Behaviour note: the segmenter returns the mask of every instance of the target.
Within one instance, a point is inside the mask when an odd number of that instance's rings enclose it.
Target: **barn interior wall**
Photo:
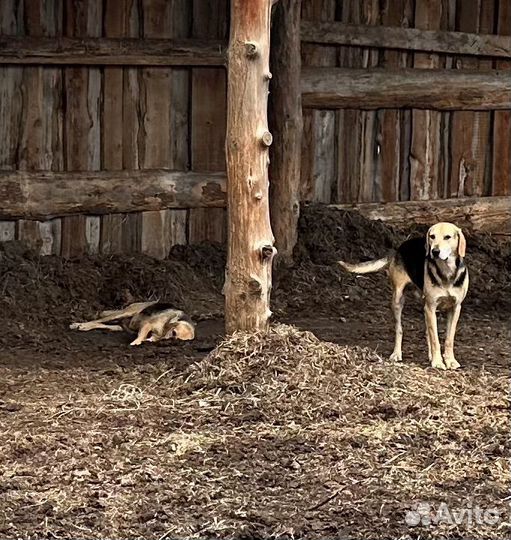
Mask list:
[[[51,67],[1,67],[0,72],[0,170],[51,170],[56,171],[127,170],[165,168],[174,170],[225,171],[224,150],[226,110],[226,73],[224,68],[89,66]],[[87,37],[117,37],[227,39],[228,23],[228,0],[66,0],[19,2],[15,0],[1,0],[0,32],[7,35]],[[224,242],[226,234],[225,209],[172,210],[99,216],[71,216],[44,222],[24,220],[0,223],[0,235],[3,240],[16,238],[42,250],[44,254],[56,253],[69,256],[91,253],[141,252],[158,257],[165,256],[173,244],[194,243],[206,240]]]
[[[304,110],[304,127],[302,161],[302,199],[328,203],[370,202],[432,199],[471,196],[508,195],[511,191],[509,160],[511,142],[510,111],[460,111],[446,112],[413,109],[355,110],[310,110]],[[511,35],[511,1],[501,0],[302,0],[302,20],[338,21],[354,24],[397,26],[427,30],[458,31],[485,34]],[[511,61],[474,57],[345,46],[331,46],[304,44],[302,48],[302,65],[361,68],[471,69],[511,69]]]
[[[184,67],[65,66],[0,66],[0,169],[70,171],[168,168],[176,170],[225,171],[224,143],[226,112],[226,73],[224,68]],[[480,112],[464,111],[444,112],[412,109],[358,110],[305,110],[304,115],[301,200],[329,203],[434,199],[465,196],[505,195],[510,193],[509,157],[511,152],[510,111]],[[1,0],[0,33],[6,35],[90,37],[202,38],[228,39],[228,0],[36,0],[32,1]],[[18,239],[40,249],[42,253],[75,256],[87,253],[140,252],[163,258],[174,244],[226,240],[226,210],[219,208],[196,208],[98,216],[70,216],[43,222],[28,220],[0,222],[0,240]],[[511,2],[507,0],[302,0],[302,19],[511,35]],[[302,44],[303,66],[475,69],[511,69],[511,60],[506,60],[342,46]]]

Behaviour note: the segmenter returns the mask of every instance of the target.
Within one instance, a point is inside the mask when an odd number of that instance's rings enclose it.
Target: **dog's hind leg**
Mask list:
[[[457,303],[447,314],[447,326],[444,350],[444,360],[445,364],[448,369],[456,369],[460,367],[460,365],[457,361],[454,355],[454,341],[456,329],[461,310],[461,304]]]
[[[404,286],[403,286],[393,291],[392,306],[395,322],[395,343],[393,352],[390,357],[390,360],[397,361],[402,361],[402,342],[403,338],[402,321],[402,313],[405,301],[404,294]]]
[[[393,263],[390,269],[390,276],[392,283],[393,292],[392,303],[392,309],[395,321],[395,339],[394,350],[390,357],[390,360],[397,361],[402,361],[402,342],[403,338],[402,319],[402,313],[405,301],[404,292],[406,286],[410,281],[408,275],[397,265]]]
[[[108,310],[101,313],[101,317],[92,321],[70,324],[69,328],[72,330],[88,331],[98,328],[97,324],[111,322],[120,320],[132,317],[142,311],[147,307],[152,305],[157,302],[152,301],[150,302],[141,302],[132,304],[123,309],[117,310]]]
[[[99,313],[99,317],[105,317],[110,316],[116,314],[123,313],[123,310],[104,310]]]

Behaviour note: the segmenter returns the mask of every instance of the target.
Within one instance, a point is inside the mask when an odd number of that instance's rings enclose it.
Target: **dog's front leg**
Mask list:
[[[444,358],[445,364],[448,369],[456,369],[460,367],[460,365],[457,361],[454,355],[454,341],[457,325],[461,310],[461,303],[457,303],[448,313],[447,320],[447,326],[444,350]]]
[[[110,325],[106,324],[96,321],[88,321],[90,322],[73,323],[68,327],[72,330],[87,331],[98,329],[112,331],[116,331],[120,332],[124,329],[119,325]]]
[[[426,300],[425,309],[425,318],[429,348],[429,354],[432,367],[445,370],[446,366],[442,358],[440,341],[438,337],[437,318],[436,311],[437,307],[436,302],[433,302]]]
[[[136,346],[141,345],[143,341],[145,341],[152,330],[152,326],[150,323],[146,323],[141,326],[136,339],[129,344],[132,346]]]

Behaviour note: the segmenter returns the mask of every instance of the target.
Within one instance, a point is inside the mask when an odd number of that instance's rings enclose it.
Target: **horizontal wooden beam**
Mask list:
[[[41,220],[74,214],[105,214],[183,208],[212,207],[222,208],[226,206],[226,173],[209,173],[177,172],[160,170],[70,172],[54,172],[0,171],[0,219],[36,219]],[[439,221],[451,221],[470,230],[503,234],[511,230],[511,205],[508,197],[484,197],[480,198],[461,198],[430,201],[410,201],[391,203],[369,203],[329,205],[334,208],[359,212],[368,219],[379,220],[391,225],[430,224]]]
[[[207,173],[177,172],[162,170],[138,170],[134,171],[53,172],[0,171],[0,219],[42,219],[73,214],[100,214],[159,210],[171,208],[222,207],[226,206],[226,174]]]
[[[328,45],[345,45],[397,49],[466,55],[511,58],[511,36],[457,32],[435,31],[396,27],[359,25],[346,24],[338,22],[324,22],[302,21],[301,30],[302,41]]]
[[[415,69],[386,70],[377,68],[369,69],[355,69],[314,67],[302,70],[302,102],[304,107],[332,109],[344,108],[367,109],[407,107],[411,108],[449,110],[494,110],[511,108],[511,79],[509,72],[493,70],[482,72],[451,70]]]
[[[213,66],[225,65],[226,57],[225,43],[218,41],[148,39],[116,38],[102,38],[28,37],[0,36],[0,64],[39,64],[62,65],[143,65],[170,66],[174,65]]]
[[[511,206],[509,197],[500,197],[464,198],[457,198],[429,201],[409,201],[390,203],[367,203],[332,205],[330,207],[342,210],[357,211],[369,220],[379,220],[387,224],[395,226],[408,226],[412,223],[422,225],[431,225],[437,222],[444,221],[452,222],[465,229],[473,231],[500,234],[508,233],[511,229]]]

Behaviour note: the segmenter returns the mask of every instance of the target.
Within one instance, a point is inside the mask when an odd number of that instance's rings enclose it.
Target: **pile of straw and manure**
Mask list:
[[[10,415],[9,427],[0,434],[3,461],[0,485],[3,499],[0,532],[4,537],[62,538],[217,538],[507,538],[507,502],[509,490],[508,441],[508,377],[483,371],[440,372],[410,364],[385,362],[369,349],[334,345],[287,325],[275,325],[268,335],[238,333],[221,342],[204,360],[192,363],[179,374],[166,363],[140,364],[129,369],[109,365],[95,371],[89,368],[15,373],[2,386],[16,392],[16,403],[4,403],[3,417]],[[422,504],[446,505],[453,511],[470,507],[496,510],[501,518],[497,524],[468,522],[410,526],[409,513]],[[13,417],[22,410],[24,415],[18,423]]]

